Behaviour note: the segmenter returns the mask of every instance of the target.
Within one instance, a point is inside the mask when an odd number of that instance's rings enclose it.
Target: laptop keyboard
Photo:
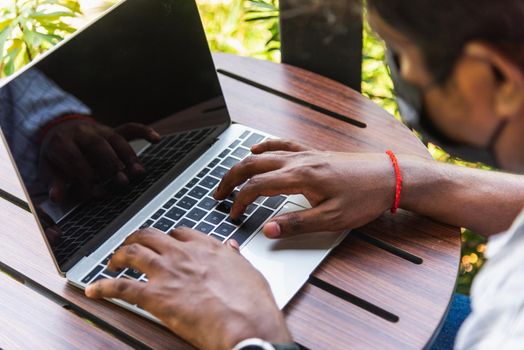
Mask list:
[[[215,159],[211,162],[171,198],[164,203],[153,215],[140,226],[141,229],[149,227],[153,227],[166,233],[175,228],[183,226],[195,229],[222,242],[233,238],[241,245],[269,218],[275,213],[286,200],[287,196],[260,197],[246,209],[245,214],[238,220],[233,221],[229,216],[235,195],[239,191],[238,187],[226,200],[220,202],[213,199],[212,195],[217,185],[228,170],[250,154],[250,147],[264,140],[264,136],[247,131],[234,142]],[[139,272],[131,269],[124,269],[116,273],[106,270],[107,264],[113,253],[110,253],[104,260],[82,279],[82,283],[88,284],[104,278],[129,278],[141,281],[147,281],[147,277]]]
[[[62,238],[59,244],[53,250],[59,264],[64,262],[89,240],[95,236],[101,229],[106,226],[134,202],[152,185],[196,147],[198,143],[211,134],[216,128],[207,128],[165,137],[158,143],[150,146],[139,156],[147,172],[143,177],[133,180],[125,192],[117,193],[106,199],[92,199],[85,202],[72,213],[60,221],[59,225],[62,232]]]

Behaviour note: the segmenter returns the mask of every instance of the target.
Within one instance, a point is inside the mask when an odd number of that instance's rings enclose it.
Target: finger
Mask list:
[[[80,147],[83,152],[90,163],[102,180],[116,178],[121,184],[126,185],[130,182],[127,177],[123,172],[125,166],[118,157],[113,148],[105,138],[97,135],[88,135],[84,134],[78,141]]]
[[[197,240],[207,239],[208,236],[199,231],[186,227],[178,227],[170,232],[169,235],[170,236],[178,241],[183,242],[187,242]],[[212,240],[216,240],[213,238],[209,237],[211,241]]]
[[[121,135],[117,133],[113,133],[108,139],[108,141],[111,145],[120,159],[123,161],[129,171],[134,175],[138,175],[143,174],[145,170],[140,160],[133,149],[128,142]]]
[[[50,144],[46,153],[46,157],[49,163],[49,167],[52,173],[58,174],[62,174],[71,179],[78,179],[83,186],[87,188],[91,187],[94,181],[94,173],[90,164],[76,144],[72,142],[68,142],[57,146],[56,144]]]
[[[127,123],[115,129],[115,132],[121,135],[125,140],[130,141],[138,139],[144,139],[150,142],[155,143],[161,140],[161,136],[153,128],[137,123]]]
[[[267,196],[269,197],[284,194],[288,195],[295,194],[304,194],[307,179],[305,180],[280,170],[252,177],[242,188],[236,195],[230,214],[231,218],[235,219],[241,216],[247,207],[256,200],[259,196]]]
[[[264,173],[278,169],[283,165],[284,158],[282,156],[274,155],[261,155],[257,156],[250,156],[245,159],[233,167],[223,178],[214,194],[214,198],[218,200],[224,200],[235,188],[243,183],[248,179],[258,174]]]
[[[308,147],[288,140],[269,140],[256,145],[251,148],[251,152],[254,154],[261,154],[267,152],[277,151],[281,151],[298,152],[312,150]]]
[[[301,234],[325,231],[334,231],[332,228],[332,218],[324,214],[324,205],[301,211],[287,213],[283,215],[274,218],[263,226],[263,233],[269,238],[283,238],[296,235]]]
[[[171,250],[175,249],[173,246],[176,242],[168,235],[154,228],[147,228],[138,231],[129,236],[125,241],[123,245],[127,245],[138,244],[148,248],[157,253],[161,254]]]
[[[142,304],[144,300],[143,299],[146,289],[146,283],[127,279],[104,279],[88,286],[85,291],[87,297],[96,299],[111,298],[123,300],[135,305]]]
[[[108,268],[113,271],[129,267],[144,273],[149,276],[158,272],[159,269],[161,256],[152,250],[138,243],[134,243],[120,247],[113,255],[109,263]]]

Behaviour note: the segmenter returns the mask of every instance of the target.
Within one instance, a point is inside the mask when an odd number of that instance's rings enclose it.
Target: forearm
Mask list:
[[[456,226],[469,228],[478,233],[487,236],[501,232],[508,229],[515,218],[524,207],[524,176],[466,168],[432,161],[427,161],[407,156],[400,156],[399,161],[403,177],[403,188],[401,202],[401,208],[430,217],[436,220]]]

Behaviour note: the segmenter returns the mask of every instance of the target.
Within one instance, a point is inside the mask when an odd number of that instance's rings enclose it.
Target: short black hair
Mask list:
[[[492,46],[520,66],[524,72],[524,0],[367,0],[369,9],[376,12],[385,22],[408,37],[416,46],[420,48],[428,68],[437,83],[443,83],[452,71],[466,44],[472,40],[482,41]]]

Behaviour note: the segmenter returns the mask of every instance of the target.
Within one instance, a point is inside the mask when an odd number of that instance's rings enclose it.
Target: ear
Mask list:
[[[524,75],[522,69],[513,61],[489,44],[482,42],[470,42],[465,46],[464,55],[470,58],[480,60],[491,67],[494,86],[493,103],[494,111],[498,118],[505,119],[520,115],[524,109]]]

